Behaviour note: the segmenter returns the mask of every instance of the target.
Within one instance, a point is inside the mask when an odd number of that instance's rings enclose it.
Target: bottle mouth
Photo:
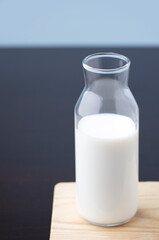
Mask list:
[[[85,69],[92,72],[97,73],[103,73],[107,74],[118,73],[122,71],[124,71],[130,67],[130,59],[123,55],[111,52],[100,52],[102,53],[97,53],[89,55],[83,59],[82,63],[84,68]]]

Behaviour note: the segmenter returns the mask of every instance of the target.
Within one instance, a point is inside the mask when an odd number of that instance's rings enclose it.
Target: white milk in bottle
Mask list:
[[[85,219],[93,223],[103,225],[110,225],[119,224],[127,221],[135,215],[137,209],[138,173],[138,130],[131,118],[122,115],[105,113],[107,114],[97,114],[84,117],[79,121],[76,129],[75,130],[76,154],[76,173],[77,195],[77,204],[79,212]]]

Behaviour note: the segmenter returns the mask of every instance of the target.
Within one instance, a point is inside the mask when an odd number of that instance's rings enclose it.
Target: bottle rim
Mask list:
[[[95,53],[87,56],[83,59],[82,64],[84,68],[85,69],[92,72],[97,73],[103,73],[108,74],[117,73],[125,70],[129,68],[131,63],[130,59],[127,57],[123,55],[117,53],[111,52],[98,52],[100,53]],[[123,65],[115,68],[99,68],[93,67],[89,65],[89,61],[93,59],[99,59],[102,58],[114,58],[120,60],[121,60],[125,63]]]

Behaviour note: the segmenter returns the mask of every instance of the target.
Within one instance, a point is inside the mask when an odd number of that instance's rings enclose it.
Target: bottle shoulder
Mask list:
[[[89,115],[101,113],[114,113],[131,117],[135,122],[138,122],[139,112],[138,106],[136,101],[131,91],[128,87],[123,88],[111,89],[111,91],[108,91],[108,89],[101,89],[97,91],[93,91],[93,89],[89,88],[84,88],[75,106],[75,114],[79,116],[79,117],[83,117]]]

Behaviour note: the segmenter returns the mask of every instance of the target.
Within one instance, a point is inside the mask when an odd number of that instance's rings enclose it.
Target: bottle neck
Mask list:
[[[86,88],[88,88],[92,86],[93,85],[97,85],[103,83],[103,87],[107,87],[107,85],[121,86],[126,87],[128,84],[129,73],[129,69],[127,69],[118,73],[97,73],[89,71],[90,70],[82,69],[84,70],[84,74],[85,84]]]
[[[85,81],[86,87],[87,87],[91,86],[94,82],[98,82],[98,80],[103,79],[103,81],[107,82],[108,81],[110,85],[111,79],[112,81],[112,85],[117,83],[121,85],[126,86],[128,82],[128,78],[130,65],[130,60],[126,57],[122,55],[114,53],[97,53],[86,57],[83,61],[83,65]]]

